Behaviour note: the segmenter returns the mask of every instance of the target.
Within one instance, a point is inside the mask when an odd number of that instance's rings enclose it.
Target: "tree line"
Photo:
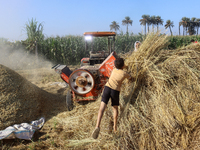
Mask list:
[[[75,64],[80,63],[80,60],[84,57],[88,57],[89,51],[85,49],[85,41],[84,36],[75,36],[71,35],[60,37],[59,36],[55,37],[45,37],[43,33],[43,24],[36,21],[36,19],[30,19],[25,26],[27,37],[27,39],[23,41],[17,41],[16,43],[12,43],[2,39],[0,39],[0,43],[6,43],[12,46],[11,50],[15,51],[22,46],[27,53],[27,55],[31,54],[35,54],[36,58],[40,55],[51,61],[57,63],[68,64]],[[138,41],[142,42],[145,38],[147,36],[139,33],[138,34],[128,33],[128,25],[132,24],[132,20],[128,17],[123,20],[122,23],[127,26],[127,33],[129,34],[124,34],[122,31],[116,35],[115,42],[115,50],[118,54],[121,53],[125,53],[134,50],[134,42]],[[169,43],[170,43],[166,49],[175,49],[179,47],[185,46],[191,43],[191,39],[195,40],[200,41],[200,36],[169,36]],[[94,46],[94,50],[99,51],[107,49],[108,45],[107,38],[94,38],[92,45]],[[160,23],[156,23],[153,27],[156,26],[159,31],[159,25],[163,25],[163,20],[158,17],[154,17],[160,20]],[[146,24],[148,32],[149,32],[149,26],[153,24]],[[145,25],[144,19],[140,21]],[[186,31],[190,31],[189,27]]]
[[[182,17],[181,21],[179,23],[179,35],[181,35],[180,32],[180,28],[182,25],[183,29],[183,36],[186,35],[198,35],[198,30],[200,26],[200,18],[194,18],[196,17],[190,18],[192,19],[186,17]],[[156,25],[158,32],[159,28],[160,25],[163,25],[164,22],[161,16],[157,16],[153,15],[154,16],[146,15],[142,15],[142,19],[139,20],[141,26],[142,24],[145,28],[145,35],[146,35],[148,31],[149,34],[149,27],[152,26],[153,31]],[[129,16],[126,16],[125,19],[122,20],[122,25],[126,25],[127,27],[126,31],[128,34],[128,26],[130,25],[132,26],[133,19],[132,21]],[[174,25],[173,21],[169,20],[168,19],[164,25],[165,29],[169,28],[170,30],[171,35],[173,35],[172,30],[172,29],[174,26]],[[114,30],[116,33],[120,28],[119,23],[116,22],[116,21],[112,21],[110,25],[110,30]]]

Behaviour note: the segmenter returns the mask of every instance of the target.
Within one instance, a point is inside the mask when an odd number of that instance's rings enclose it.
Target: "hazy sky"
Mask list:
[[[26,23],[33,18],[44,25],[44,34],[49,37],[52,36],[79,35],[83,35],[84,32],[93,31],[110,31],[110,25],[112,21],[116,21],[120,26],[120,30],[126,33],[126,26],[122,26],[122,20],[127,16],[129,16],[133,22],[132,26],[129,26],[129,31],[136,34],[143,31],[139,21],[142,15],[147,14],[151,16],[161,16],[165,24],[168,19],[174,22],[173,34],[178,34],[178,23],[182,17],[186,17],[191,18],[193,17],[200,18],[200,0],[196,0],[191,2],[187,0],[118,0],[0,0],[0,38],[5,38],[11,41],[18,40],[22,40],[26,39],[26,33],[24,29]],[[164,26],[159,28],[164,30]]]

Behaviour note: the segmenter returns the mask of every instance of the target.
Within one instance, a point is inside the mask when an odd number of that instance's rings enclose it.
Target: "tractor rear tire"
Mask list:
[[[73,104],[72,95],[71,91],[68,91],[66,96],[66,100],[67,110],[70,111],[73,109]]]

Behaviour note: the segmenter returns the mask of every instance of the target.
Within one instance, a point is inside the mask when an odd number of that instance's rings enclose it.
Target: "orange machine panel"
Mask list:
[[[68,83],[69,83],[69,77],[65,74],[62,72],[60,76],[61,76],[62,79]]]
[[[112,52],[104,61],[99,67],[99,71],[102,75],[106,77],[110,77],[112,71],[115,67],[114,64],[114,62],[116,58],[115,55],[117,54],[114,52]]]

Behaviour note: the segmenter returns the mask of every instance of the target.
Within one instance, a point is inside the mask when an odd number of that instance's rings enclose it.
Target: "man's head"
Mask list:
[[[140,47],[141,43],[138,41],[136,41],[134,45],[135,49],[135,51]]]
[[[122,58],[116,58],[116,60],[114,62],[116,68],[119,69],[123,69],[124,65],[124,59]]]

